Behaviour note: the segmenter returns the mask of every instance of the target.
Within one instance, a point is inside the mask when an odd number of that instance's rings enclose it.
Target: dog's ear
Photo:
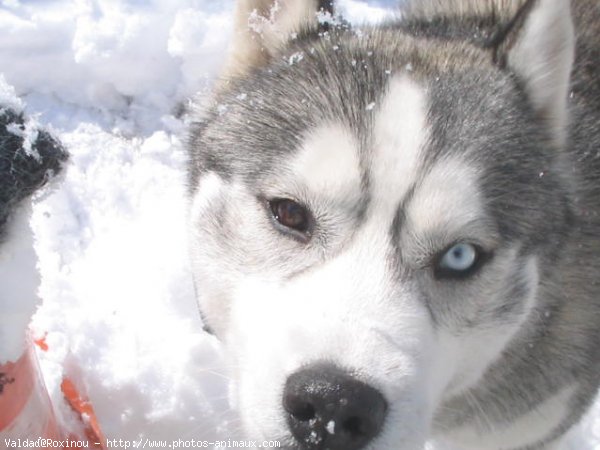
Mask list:
[[[221,79],[226,80],[241,76],[253,69],[266,64],[281,47],[292,37],[294,32],[319,27],[318,13],[333,14],[333,0],[238,0],[235,15],[234,32],[225,69]]]
[[[568,117],[567,109],[570,75],[574,57],[575,38],[569,0],[527,0],[510,23],[497,37],[495,45],[495,58],[497,63],[513,71],[520,79],[536,111],[549,123],[559,144],[563,144]]]

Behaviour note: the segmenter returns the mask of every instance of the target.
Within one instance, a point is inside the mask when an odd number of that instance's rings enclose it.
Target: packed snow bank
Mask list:
[[[214,338],[202,332],[196,308],[186,255],[184,156],[181,140],[185,126],[180,117],[181,105],[195,92],[206,95],[223,62],[232,22],[233,0],[147,0],[47,0],[43,2],[0,0],[0,71],[25,101],[24,110],[55,130],[71,153],[71,164],[59,189],[35,203],[32,222],[41,278],[39,293],[45,302],[35,316],[33,327],[40,337],[45,334],[49,350],[40,354],[47,383],[63,421],[73,422],[72,414],[61,398],[60,383],[65,373],[90,397],[107,439],[236,439],[239,425],[227,402],[229,364]],[[395,0],[372,1],[340,0],[340,12],[353,22],[377,20],[388,15]],[[600,448],[600,409],[596,408],[579,430],[574,433],[572,450],[588,450]]]

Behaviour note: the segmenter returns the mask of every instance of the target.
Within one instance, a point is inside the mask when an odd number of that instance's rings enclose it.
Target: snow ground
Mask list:
[[[192,94],[207,95],[222,62],[231,27],[233,0],[0,0],[0,72],[25,103],[25,111],[57,134],[72,154],[70,166],[60,186],[36,201],[32,221],[41,277],[40,295],[45,301],[34,317],[33,328],[39,335],[46,333],[50,351],[41,355],[47,384],[57,404],[62,403],[59,385],[63,370],[89,394],[107,438],[200,439],[234,439],[237,434],[237,420],[227,407],[227,365],[217,341],[202,332],[194,301],[186,255],[183,123],[176,115]],[[377,20],[389,13],[393,0],[366,1],[344,0],[339,2],[342,13],[352,21]],[[600,406],[596,407],[582,426],[572,434],[571,450],[600,449]],[[65,406],[60,412],[66,422],[74,420]]]

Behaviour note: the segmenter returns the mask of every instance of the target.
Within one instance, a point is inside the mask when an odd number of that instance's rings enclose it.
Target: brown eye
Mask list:
[[[303,237],[304,240],[310,237],[313,221],[311,213],[302,205],[290,199],[274,199],[269,202],[269,206],[274,219],[280,225],[287,231],[291,231],[298,237]],[[302,236],[297,236],[299,234]]]

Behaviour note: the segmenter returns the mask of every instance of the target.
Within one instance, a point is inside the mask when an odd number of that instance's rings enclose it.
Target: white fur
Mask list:
[[[428,388],[431,372],[428,357],[432,332],[425,307],[410,296],[410,292],[396,292],[390,282],[389,270],[385,265],[387,248],[385,239],[374,225],[348,249],[316,270],[308,272],[286,284],[272,283],[254,279],[240,285],[234,296],[236,303],[228,340],[237,360],[241,362],[239,396],[242,411],[253,411],[245,416],[247,429],[255,434],[260,429],[260,436],[278,436],[285,428],[281,406],[281,391],[271,387],[283,385],[287,376],[305,364],[320,360],[332,361],[342,367],[358,372],[395,404],[404,404],[406,408],[392,409],[391,418],[400,426],[391,428],[380,438],[388,442],[406,441],[409,448],[418,448],[423,445],[432,409],[428,403]],[[360,346],[348,345],[352,342],[361,342]]]
[[[387,429],[373,445],[377,448],[387,448],[401,441],[409,448],[423,447],[433,409],[429,387],[433,383],[430,356],[433,351],[433,331],[426,308],[408,289],[396,285],[387,262],[391,248],[388,234],[399,202],[407,192],[418,168],[420,150],[424,141],[426,101],[425,93],[409,78],[399,78],[391,82],[389,92],[379,108],[375,110],[375,158],[371,162],[372,196],[379,199],[368,213],[368,220],[352,240],[341,242],[335,256],[318,264],[316,268],[285,282],[275,282],[264,277],[248,278],[238,285],[233,296],[234,305],[227,340],[240,365],[238,375],[240,382],[237,388],[240,408],[253,414],[244,414],[245,428],[258,437],[280,436],[285,433],[286,426],[281,405],[281,390],[272,386],[283,386],[287,377],[303,365],[325,359],[362,375],[363,379],[381,391],[391,403],[390,421],[397,425]],[[318,199],[329,198],[345,201],[355,193],[361,193],[358,148],[350,131],[339,125],[328,124],[315,130],[308,135],[297,157],[292,163],[289,183],[302,185]],[[348,345],[360,341],[360,346]]]
[[[569,413],[569,404],[575,392],[575,386],[570,385],[564,388],[541,404],[537,409],[526,414],[517,421],[512,423],[504,428],[497,428],[492,431],[486,431],[483,436],[471,428],[455,429],[447,438],[449,442],[459,442],[461,450],[492,450],[518,448],[535,443],[544,438],[547,434],[549,429],[559,426],[564,419]],[[550,446],[548,450],[555,447],[558,443]],[[486,437],[484,442],[481,437]]]
[[[457,158],[446,158],[437,162],[418,186],[406,212],[408,231],[422,234],[443,232],[444,243],[451,243],[453,238],[474,238],[473,233],[477,234],[478,239],[489,239],[492,232],[488,225],[484,211],[478,184],[480,179],[472,166]]]
[[[375,109],[374,142],[373,158],[371,165],[372,196],[377,202],[376,206],[380,219],[384,219],[382,226],[390,224],[400,203],[405,196],[418,175],[421,154],[423,145],[427,138],[426,116],[427,106],[426,96],[422,88],[406,76],[398,76],[390,81],[387,94],[383,100],[381,106]]]
[[[206,234],[206,226],[203,221],[207,218],[220,213],[216,210],[216,203],[223,198],[227,198],[228,190],[232,187],[215,173],[209,172],[200,179],[197,192],[190,207],[190,226],[189,233],[191,246],[190,251],[190,257],[197,287],[202,290],[198,293],[204,300],[203,309],[205,316],[209,320],[212,327],[217,332],[223,333],[226,328],[229,314],[228,293],[233,284],[230,280],[237,275],[233,267],[222,268],[211,262],[220,257],[220,249],[212,236]]]
[[[361,177],[358,153],[358,146],[351,131],[341,124],[332,124],[322,126],[312,131],[306,138],[303,146],[291,165],[290,176],[297,178],[299,182],[314,195],[321,195],[325,193],[342,197],[347,196],[355,199],[359,197],[361,192]]]
[[[224,186],[223,180],[216,174],[210,171],[199,180],[198,189],[198,195],[194,196],[190,211],[191,217],[197,217],[208,211],[211,205],[211,202],[218,198],[219,194]]]
[[[525,279],[531,293],[524,301],[524,309],[517,319],[511,323],[476,329],[459,340],[460,349],[455,353],[456,369],[454,376],[446,390],[446,395],[455,394],[478,382],[490,365],[494,363],[504,348],[520,329],[522,324],[527,320],[535,304],[535,299],[538,293],[537,289],[539,278],[537,260],[531,256],[524,271],[519,275]],[[502,259],[502,263],[496,270],[496,276],[507,278],[514,266],[518,249],[512,248]],[[495,302],[502,302],[502,298],[494,298],[494,293],[497,297],[504,292],[482,292],[480,301]],[[448,341],[452,340],[448,336]]]

